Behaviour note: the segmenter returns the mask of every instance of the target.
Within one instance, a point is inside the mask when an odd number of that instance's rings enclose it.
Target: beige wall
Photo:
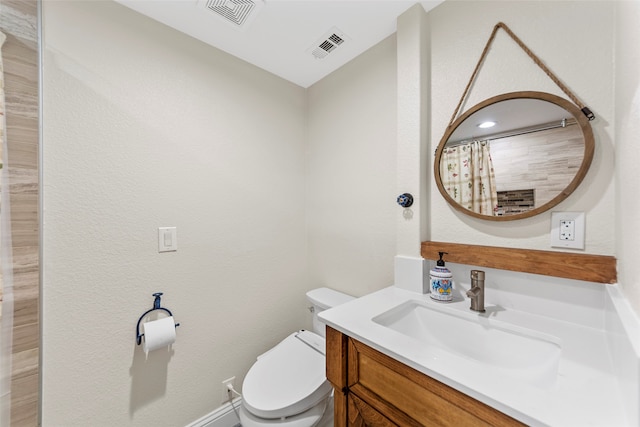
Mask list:
[[[238,386],[256,357],[297,328],[311,326],[304,296],[307,289],[304,187],[306,95],[303,89],[143,17],[114,2],[47,1],[43,3],[44,40],[43,135],[44,256],[42,413],[44,426],[178,426],[188,424],[221,405],[223,394],[221,381],[235,374]],[[163,303],[181,324],[171,355],[156,351],[146,360],[140,346],[135,346],[135,327],[139,316],[152,306],[152,292],[164,291]],[[158,226],[177,226],[178,252],[158,254]]]
[[[348,64],[309,88],[308,93],[307,210],[310,283],[314,286],[328,286],[353,295],[361,296],[392,284],[396,234],[395,215],[400,208],[395,204],[396,192],[396,77],[396,36],[391,36]]]
[[[446,2],[428,14],[432,24],[432,123],[431,144],[437,144],[493,26],[498,21],[505,22],[597,116],[591,124],[596,140],[596,151],[590,171],[577,191],[553,210],[586,212],[586,253],[614,255],[618,262],[618,279],[636,312],[640,313],[640,246],[635,237],[640,231],[640,208],[636,185],[639,180],[640,147],[637,143],[637,136],[640,131],[640,54],[635,47],[640,43],[640,2],[623,0],[617,1],[534,2],[513,2],[506,8],[504,2],[472,2],[454,1]],[[437,191],[432,191],[431,218],[432,239],[482,244],[488,241],[495,245],[549,250],[549,212],[530,219],[494,224],[465,217],[447,206]],[[468,108],[483,99],[499,93],[526,89],[547,91],[563,96],[548,78],[501,32],[496,39],[467,103]]]
[[[640,313],[640,244],[637,239],[640,234],[640,200],[637,186],[640,181],[640,147],[638,143],[640,132],[640,50],[636,47],[640,46],[640,1],[626,1],[617,3],[616,18],[616,42],[615,46],[616,60],[616,86],[615,90],[616,100],[615,106],[616,116],[615,124],[616,140],[616,223],[621,225],[616,229],[616,255],[618,259],[619,281],[637,313]]]
[[[180,425],[191,421],[221,405],[220,380],[236,374],[238,385],[255,357],[295,328],[309,327],[304,292],[311,287],[328,286],[358,296],[392,284],[395,247],[395,182],[396,96],[395,37],[391,37],[306,91],[108,2],[56,2],[44,5],[44,105],[45,109],[44,146],[45,245],[43,425],[80,425],[90,416],[95,425]],[[164,300],[182,324],[168,369],[146,367],[132,337],[137,316],[151,305],[151,292],[164,290]],[[175,254],[156,254],[156,226],[178,226],[179,251]],[[76,402],[98,384],[105,390],[124,390],[106,401],[98,398],[76,411]],[[155,372],[161,379],[148,380]]]
[[[614,147],[613,46],[615,1],[517,1],[506,3],[502,1],[446,1],[430,13],[432,48],[431,144],[434,149],[441,138],[495,23],[502,21],[598,116],[592,125],[596,141],[596,150],[590,170],[580,187],[568,198],[552,209],[558,211],[577,211],[586,213],[585,253],[615,255],[615,224],[611,224],[611,214],[614,203]],[[550,250],[550,211],[528,219],[506,222],[490,222],[471,218],[450,208],[432,183],[430,205],[432,240],[511,247]],[[522,90],[537,90],[567,97],[504,32],[500,30],[476,80],[463,111],[485,99],[498,94]]]

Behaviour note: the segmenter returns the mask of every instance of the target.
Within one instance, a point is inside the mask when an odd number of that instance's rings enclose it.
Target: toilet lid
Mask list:
[[[258,358],[245,377],[242,388],[243,401],[248,411],[261,418],[279,418],[291,416],[307,410],[317,404],[329,394],[332,388],[325,375],[324,338],[314,333],[307,331],[300,331],[290,335],[272,349]]]

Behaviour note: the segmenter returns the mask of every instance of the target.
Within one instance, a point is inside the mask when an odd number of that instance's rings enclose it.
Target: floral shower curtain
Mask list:
[[[489,141],[474,141],[464,144],[444,149],[442,159],[440,163],[442,184],[449,195],[460,205],[467,209],[479,214],[493,216],[497,209],[497,193],[495,181],[495,176],[490,154],[490,146]]]

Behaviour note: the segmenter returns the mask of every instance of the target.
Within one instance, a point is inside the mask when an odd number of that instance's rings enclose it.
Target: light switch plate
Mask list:
[[[177,232],[176,227],[158,227],[158,252],[166,252],[177,251]]]
[[[563,248],[580,249],[584,250],[585,243],[585,216],[584,212],[551,212],[551,247]]]

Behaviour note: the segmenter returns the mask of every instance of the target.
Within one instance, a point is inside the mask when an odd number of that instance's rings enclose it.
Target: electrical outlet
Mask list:
[[[559,239],[567,241],[575,241],[575,220],[566,219],[564,220],[560,220],[559,229]]]
[[[234,397],[233,392],[229,392],[229,385],[231,385],[235,390],[235,376],[234,376],[222,381],[223,389],[223,397],[222,401],[223,403],[231,401]]]
[[[585,216],[584,212],[551,212],[551,247],[580,249],[584,249],[585,235]]]

